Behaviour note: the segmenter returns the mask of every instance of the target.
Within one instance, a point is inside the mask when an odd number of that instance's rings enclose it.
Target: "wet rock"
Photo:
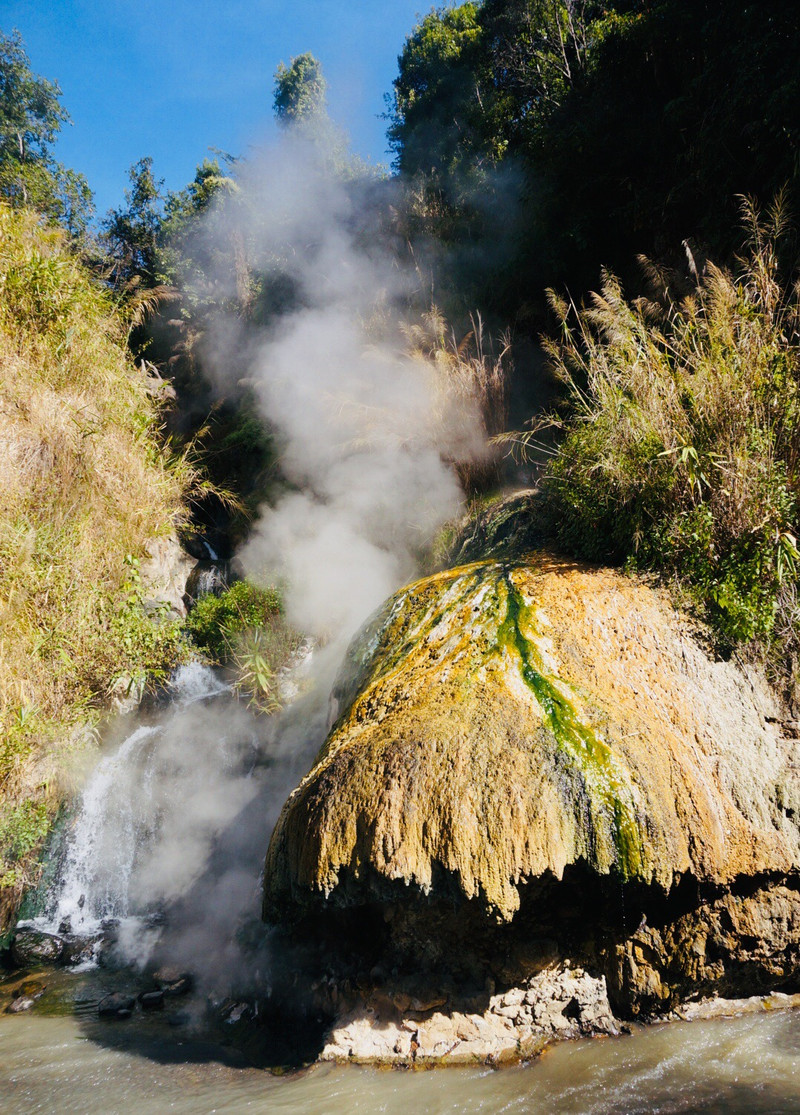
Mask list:
[[[158,989],[168,996],[176,997],[189,994],[193,988],[194,982],[192,974],[170,967],[162,967],[153,973],[153,981]]]
[[[28,927],[22,927],[17,929],[11,948],[11,957],[14,964],[21,968],[47,964],[57,964],[63,955],[65,945],[64,940],[59,936]]]
[[[265,914],[281,923],[334,906],[388,905],[403,882],[408,904],[424,895],[483,908],[487,916],[510,924],[520,910],[527,887],[548,875],[560,880],[567,868],[584,863],[595,876],[668,892],[677,877],[688,874],[709,885],[730,885],[738,876],[789,871],[800,858],[800,831],[777,798],[780,779],[788,801],[790,756],[773,717],[778,708],[762,676],[708,656],[693,635],[698,630],[653,588],[619,574],[539,554],[508,564],[481,561],[420,580],[396,594],[352,644],[334,691],[340,715],[314,766],[285,805],[269,846],[265,875]]]
[[[61,962],[66,966],[75,966],[92,961],[103,939],[103,934],[94,934],[90,936],[76,936],[65,939]]]
[[[98,1015],[102,1018],[114,1018],[122,1020],[131,1017],[136,1004],[135,997],[123,992],[114,992],[104,997],[98,1005]]]
[[[224,593],[237,578],[233,573],[230,561],[206,560],[200,560],[196,564],[187,578],[183,600],[184,606],[188,612],[199,600],[208,595],[218,596]]]
[[[36,1001],[34,997],[28,996],[19,996],[13,1000],[6,1008],[6,1013],[12,1014],[25,1012],[33,1007]]]
[[[163,1009],[164,1003],[164,992],[161,990],[154,990],[141,993],[138,998],[140,1005],[144,1011],[153,1011]]]

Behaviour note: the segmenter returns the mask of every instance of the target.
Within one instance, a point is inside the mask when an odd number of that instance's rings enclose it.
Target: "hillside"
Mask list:
[[[16,212],[0,205],[0,675],[0,926],[6,923],[24,884],[37,872],[35,852],[45,838],[66,785],[72,759],[89,744],[108,699],[151,673],[166,670],[180,651],[177,629],[162,609],[146,609],[139,565],[152,541],[171,533],[182,514],[187,471],[169,460],[158,437],[160,402],[153,384],[134,365],[126,349],[126,328],[109,295],[68,249],[65,237],[25,211]]]

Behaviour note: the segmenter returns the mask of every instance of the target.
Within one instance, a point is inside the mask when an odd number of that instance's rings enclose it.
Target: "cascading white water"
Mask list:
[[[281,717],[254,716],[212,669],[196,663],[179,669],[173,681],[170,702],[147,725],[139,725],[118,748],[101,759],[87,783],[43,915],[21,924],[77,940],[73,963],[92,964],[91,948],[113,945],[114,961],[144,965],[157,947],[171,962],[187,968],[211,963],[223,981],[242,968],[237,934],[242,925],[259,921],[260,895],[259,873],[268,838],[280,807],[306,769],[324,734],[322,703],[314,686],[307,686],[313,647],[305,642],[289,665],[279,672],[279,695],[286,707]]]
[[[158,776],[163,755],[160,746],[168,736],[168,729],[175,714],[194,703],[223,694],[228,690],[211,669],[196,662],[178,669],[173,681],[171,713],[159,724],[137,727],[114,752],[102,758],[85,786],[74,825],[70,833],[59,874],[42,915],[27,923],[47,932],[67,932],[85,937],[96,933],[107,918],[123,919],[146,911],[132,905],[131,885],[134,871],[159,821]]]

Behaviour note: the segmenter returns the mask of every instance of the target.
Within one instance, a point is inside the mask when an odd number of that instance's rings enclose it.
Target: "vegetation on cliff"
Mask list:
[[[150,540],[173,531],[182,517],[190,470],[167,453],[158,435],[160,420],[159,383],[134,365],[126,349],[126,328],[111,300],[70,251],[61,232],[46,229],[34,214],[0,207],[0,439],[4,449],[0,469],[0,616],[0,829],[5,837],[0,848],[0,886],[15,889],[26,880],[26,858],[44,834],[51,808],[58,799],[68,752],[82,742],[106,701],[146,675],[163,674],[182,653],[178,628],[160,609],[148,610],[139,567]]]
[[[763,221],[749,202],[745,207],[748,235],[747,254],[733,271],[707,264],[699,271],[691,257],[688,280],[648,264],[653,296],[627,301],[618,280],[609,272],[588,308],[578,309],[553,292],[551,300],[563,326],[560,338],[546,347],[568,391],[568,415],[534,420],[535,429],[521,440],[534,441],[542,427],[555,424],[563,433],[545,476],[543,492],[550,529],[563,548],[593,560],[623,562],[634,568],[666,570],[686,585],[726,644],[781,639],[781,653],[796,652],[797,517],[800,488],[800,305],[793,275],[782,268],[787,222],[779,203]]]
[[[218,596],[208,595],[200,599],[188,614],[184,629],[195,645],[214,663],[233,668],[237,690],[248,699],[251,706],[263,712],[273,712],[280,706],[279,671],[288,664],[301,645],[301,637],[285,621],[280,593],[274,587],[260,588],[246,581],[239,581]]]

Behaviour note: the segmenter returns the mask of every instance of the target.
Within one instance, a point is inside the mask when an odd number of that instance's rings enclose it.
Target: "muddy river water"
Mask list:
[[[630,1036],[562,1043],[531,1064],[495,1070],[485,1068],[409,1071],[320,1066],[281,1075],[237,1063],[228,1050],[182,1032],[171,1035],[140,1022],[87,1023],[77,1012],[58,1016],[39,1013],[0,1016],[0,1110],[6,1115],[73,1112],[94,1115],[177,1113],[301,1112],[305,1115],[335,1115],[356,1112],[417,1113],[483,1112],[556,1113],[627,1113],[715,1112],[752,1114],[800,1112],[800,1012],[778,1012],[716,1021],[677,1023],[634,1030]]]

